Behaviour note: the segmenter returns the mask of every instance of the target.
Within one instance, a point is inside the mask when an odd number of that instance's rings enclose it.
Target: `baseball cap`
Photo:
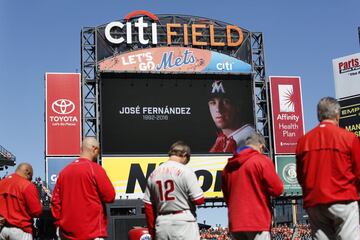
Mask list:
[[[234,100],[236,99],[238,95],[237,91],[238,85],[230,80],[214,80],[210,86],[209,91],[209,99],[215,97],[226,97]]]

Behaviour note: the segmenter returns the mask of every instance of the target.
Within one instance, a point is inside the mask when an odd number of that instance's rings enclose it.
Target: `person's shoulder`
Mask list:
[[[72,163],[75,161],[73,161],[68,164],[59,172],[58,177],[61,177],[59,176],[64,175],[68,173],[68,172],[72,172],[73,168],[74,167]]]
[[[183,168],[183,172],[187,174],[192,174],[190,175],[195,174],[194,170],[189,166],[188,165],[184,165]]]
[[[74,172],[83,171],[83,172],[90,171],[91,168],[89,164],[90,164],[91,161],[89,160],[85,160],[80,158],[76,158],[78,159],[74,159],[72,162],[68,163],[61,171],[60,170],[59,177],[63,176],[72,175]]]
[[[335,128],[337,132],[347,138],[357,138],[356,134],[353,134],[355,133],[349,131],[344,128],[337,126]]]
[[[318,125],[314,127],[302,136],[297,140],[297,147],[301,146],[304,143],[313,138],[318,134],[319,134],[320,131],[323,131],[321,124],[318,124]]]
[[[36,184],[30,181],[26,181],[28,182],[24,184],[26,185],[24,185],[26,189],[31,189],[31,191],[36,191],[37,193],[38,189],[37,191],[37,186],[35,185]]]
[[[15,173],[14,173],[9,176],[6,178],[10,181],[15,182],[24,186],[29,186],[27,185],[33,184],[31,181]]]
[[[354,134],[354,133],[347,130],[346,129],[334,124],[330,124],[328,123],[326,124],[320,123],[318,127],[318,128],[323,130],[327,132],[327,134],[333,137],[337,140],[344,139],[342,140],[349,141],[354,141],[352,140],[358,137]]]
[[[253,155],[249,160],[248,162],[250,166],[253,165],[258,167],[262,167],[267,166],[270,164],[272,164],[272,159],[265,155],[260,153]]]
[[[105,171],[101,165],[96,162],[90,161],[86,164],[90,164],[88,165],[90,166],[96,171]]]

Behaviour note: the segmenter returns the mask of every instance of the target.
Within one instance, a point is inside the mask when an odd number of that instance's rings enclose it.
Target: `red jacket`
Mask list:
[[[304,136],[298,140],[296,152],[297,166],[297,176],[299,184],[303,187],[304,207],[307,208],[320,204],[334,203],[340,201],[359,200],[357,187],[360,181],[360,145],[359,140],[356,135],[341,128],[330,122],[321,122],[320,124]]]
[[[24,232],[32,233],[33,218],[41,216],[42,210],[42,206],[39,197],[38,192],[34,184],[28,180],[15,173],[0,181],[0,215],[4,217],[9,225],[15,226],[22,229]]]
[[[228,207],[229,228],[231,232],[254,231],[269,231],[271,224],[271,213],[270,196],[279,197],[283,191],[283,184],[276,172],[271,159],[251,148],[246,147],[237,154],[230,158],[222,173],[222,189],[225,201]]]
[[[84,158],[79,158],[64,168],[60,173],[57,180],[52,197],[51,208],[52,212],[57,224],[60,228],[63,235],[68,239],[73,239],[82,240],[93,239],[97,237],[107,237],[107,218],[105,204],[113,202],[115,198],[115,190],[106,173],[102,167],[96,163]]]

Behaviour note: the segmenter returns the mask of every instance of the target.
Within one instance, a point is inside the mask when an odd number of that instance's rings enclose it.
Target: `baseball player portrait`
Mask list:
[[[168,153],[169,159],[154,170],[148,178],[147,185],[144,196],[145,210],[146,218],[149,231],[153,239],[164,240],[189,239],[187,240],[200,239],[199,230],[196,218],[196,205],[200,205],[204,203],[203,191],[198,183],[195,173],[186,165],[190,160],[191,151],[189,146],[179,140],[171,146]]]
[[[210,91],[210,96],[208,102],[209,110],[213,121],[217,129],[217,137],[209,152],[229,152],[234,153],[237,148],[243,146],[247,137],[254,132],[254,128],[249,123],[248,116],[253,114],[244,109],[246,105],[250,105],[251,109],[252,109],[251,103],[246,103],[247,100],[245,96],[243,99],[239,100],[241,94],[236,91],[229,81],[223,81],[217,80],[213,82]]]

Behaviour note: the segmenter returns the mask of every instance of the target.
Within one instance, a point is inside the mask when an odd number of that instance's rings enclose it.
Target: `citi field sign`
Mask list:
[[[250,33],[246,30],[234,25],[229,24],[210,19],[183,15],[156,15],[147,11],[139,10],[126,15],[123,20],[111,22],[98,28],[99,30],[97,39],[98,45],[97,50],[98,66],[100,71],[125,71],[139,72],[143,71],[160,72],[176,72],[233,73],[250,74],[252,69],[251,64],[251,54]]]
[[[194,24],[168,23],[165,25],[166,29],[166,34],[167,44],[170,45],[177,43],[182,42],[184,46],[188,46],[190,42],[194,46],[207,46],[207,45],[219,47],[229,46],[230,47],[240,46],[244,38],[242,30],[238,27],[234,25],[227,25],[222,30],[221,28],[222,34],[226,35],[227,42],[217,41],[215,38],[215,25],[210,23],[208,24],[201,23]],[[133,40],[136,36],[140,44],[145,45],[151,44],[155,45],[158,44],[158,26],[159,18],[155,15],[147,11],[139,10],[129,14],[123,19],[127,22],[114,21],[106,25],[105,32],[106,39],[113,44],[133,44]],[[114,28],[124,29],[126,33],[125,36],[115,37],[111,32],[116,30]],[[205,29],[209,34],[209,41],[198,40],[205,35]],[[154,22],[150,23],[145,22],[143,16],[146,16]],[[145,37],[145,32],[149,32],[150,30],[151,39]],[[137,35],[134,36],[132,28],[137,28]],[[131,21],[129,20],[140,15],[144,15]],[[235,39],[231,36],[236,35]],[[180,29],[181,33],[178,33]]]

